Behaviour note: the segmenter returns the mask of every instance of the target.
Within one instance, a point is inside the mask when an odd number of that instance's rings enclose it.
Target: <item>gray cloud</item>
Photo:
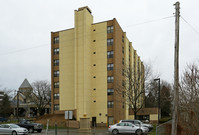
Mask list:
[[[133,42],[133,46],[137,51],[143,61],[151,61],[152,64],[155,70],[161,73],[161,78],[166,80],[172,82],[173,78],[173,71],[174,39],[174,18],[167,19],[135,26],[136,24],[173,15],[175,11],[173,4],[176,2],[172,0],[144,0],[140,1],[132,0],[119,1],[111,0],[83,0],[67,1],[61,0],[57,1],[49,0],[29,0],[19,0],[17,1],[12,0],[2,1],[0,7],[0,14],[1,18],[0,25],[0,58],[1,62],[0,71],[0,82],[1,88],[7,87],[13,89],[17,89],[26,77],[31,82],[37,80],[50,80],[50,31],[57,31],[70,28],[74,26],[74,10],[82,6],[88,5],[92,11],[94,18],[94,22],[99,22],[115,18],[117,19],[123,30],[127,32],[128,39]],[[180,67],[181,71],[186,64],[199,58],[198,49],[199,51],[199,35],[190,28],[181,18],[180,23]],[[192,25],[199,31],[198,7],[199,1],[195,0],[181,1],[181,15]]]

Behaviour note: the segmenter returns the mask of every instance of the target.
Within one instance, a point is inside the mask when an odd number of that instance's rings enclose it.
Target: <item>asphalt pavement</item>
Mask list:
[[[56,133],[54,129],[53,129],[48,130],[47,134],[45,130],[44,129],[41,133],[37,133],[37,132],[29,134],[29,135],[111,135],[113,134],[109,133],[107,129],[105,128],[100,129],[102,128],[98,129],[85,130],[75,129],[69,129],[67,132],[67,129],[57,129],[57,134]]]

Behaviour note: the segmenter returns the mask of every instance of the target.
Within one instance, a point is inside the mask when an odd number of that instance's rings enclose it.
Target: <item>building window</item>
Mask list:
[[[55,104],[54,107],[55,112],[57,110],[59,110],[59,104]]]
[[[108,71],[113,70],[114,66],[114,64],[110,63],[112,64],[107,64],[107,69]]]
[[[96,66],[96,64],[93,64],[93,66]]]
[[[112,37],[111,39],[107,39],[107,44],[108,46],[113,45],[114,39]]]
[[[96,52],[93,52],[93,54],[96,54]]]
[[[124,55],[124,47],[122,47],[122,52]]]
[[[122,42],[124,42],[124,36],[122,36]]]
[[[57,70],[58,71],[54,71],[54,77],[59,77],[59,71]]]
[[[122,76],[126,75],[125,74],[125,70],[123,68],[122,70]]]
[[[114,89],[113,88],[109,88],[108,90],[107,88],[107,93],[108,97],[109,95],[113,95],[114,93]]]
[[[54,66],[59,66],[59,59],[55,60],[54,60],[53,64],[54,62]]]
[[[59,54],[59,48],[55,48],[54,51],[54,55]]]
[[[53,43],[55,44],[59,43],[59,37],[54,37]]]
[[[107,107],[109,108],[113,108],[114,106],[114,102],[112,101],[108,101],[108,103]]]
[[[113,31],[114,27],[112,26],[108,26],[107,29],[107,33],[113,33]]]
[[[112,51],[108,51],[107,54],[107,58],[113,58],[114,54],[114,52]]]
[[[110,83],[112,83],[114,81],[114,77],[112,76],[108,76],[107,78],[107,82]]]
[[[59,99],[59,93],[55,93],[57,94],[54,94],[54,99]]]
[[[122,86],[125,87],[125,82],[126,84],[125,80],[122,80]]]
[[[122,58],[122,63],[124,66],[124,58]]]
[[[54,88],[59,88],[59,82],[55,82],[54,84]]]

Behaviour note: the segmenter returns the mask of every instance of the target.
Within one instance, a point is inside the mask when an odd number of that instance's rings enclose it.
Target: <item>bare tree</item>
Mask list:
[[[123,102],[134,112],[134,116],[135,120],[137,118],[137,114],[139,111],[139,110],[143,108],[145,104],[144,100],[145,98],[145,90],[148,86],[150,81],[149,82],[149,77],[150,79],[152,73],[150,65],[145,65],[141,64],[137,67],[125,66],[124,70],[122,71],[123,73],[124,79],[122,83],[122,87],[121,85],[118,85],[116,90],[116,94],[122,94],[124,98],[122,101]]]
[[[32,98],[32,102],[34,102],[39,112],[38,112],[41,116],[44,112],[46,107],[49,106],[50,106],[50,101],[51,93],[50,95],[51,91],[51,86],[49,82],[47,81],[42,80],[40,81],[36,81],[32,83],[33,91]]]
[[[191,64],[187,66],[183,74],[182,79],[180,83],[179,102],[179,113],[180,111],[179,124],[180,126],[183,130],[184,134],[199,134],[199,128],[198,130],[199,124],[199,83],[199,65],[197,64]]]

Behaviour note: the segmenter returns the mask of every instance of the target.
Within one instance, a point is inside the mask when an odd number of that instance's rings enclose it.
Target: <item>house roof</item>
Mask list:
[[[19,89],[24,88],[32,88],[32,87],[28,81],[29,80],[25,79],[19,88]]]

